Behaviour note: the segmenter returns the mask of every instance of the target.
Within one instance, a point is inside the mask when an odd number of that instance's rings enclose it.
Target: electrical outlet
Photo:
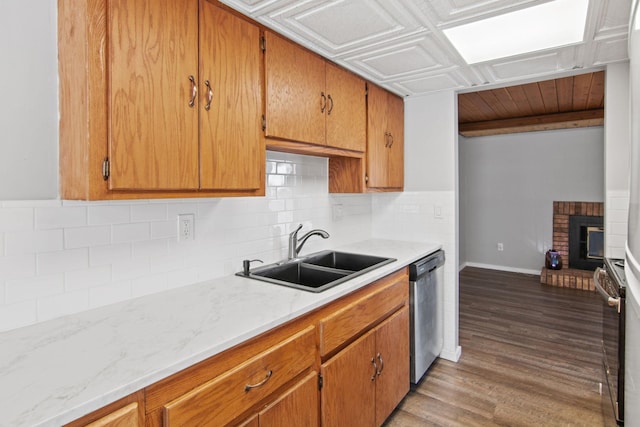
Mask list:
[[[181,242],[194,240],[195,236],[195,218],[194,214],[178,214],[178,241]]]
[[[502,251],[504,250],[503,243],[499,242],[498,244],[497,242],[497,249],[498,251]]]

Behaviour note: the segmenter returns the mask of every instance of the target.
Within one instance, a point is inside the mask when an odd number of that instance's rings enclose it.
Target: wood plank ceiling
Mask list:
[[[468,93],[458,94],[458,111],[459,133],[467,137],[591,126],[601,126],[604,122],[604,71],[601,71],[567,77],[501,88]]]

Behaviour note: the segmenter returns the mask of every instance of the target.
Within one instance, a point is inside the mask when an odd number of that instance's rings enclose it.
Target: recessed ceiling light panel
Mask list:
[[[589,0],[556,0],[546,3],[463,25],[442,30],[468,64],[483,62],[536,51],[579,43],[583,41],[588,6]]]

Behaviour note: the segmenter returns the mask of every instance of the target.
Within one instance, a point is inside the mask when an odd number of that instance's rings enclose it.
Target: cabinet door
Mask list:
[[[170,190],[198,188],[198,108],[188,106],[192,96],[192,80],[198,82],[198,0],[169,1],[159,0],[114,0],[109,2],[109,59],[110,95],[109,102],[110,116],[109,125],[110,189]]]
[[[376,425],[378,426],[382,424],[408,392],[410,384],[409,321],[409,308],[406,306],[376,328],[376,361],[379,373],[376,379]]]
[[[388,131],[390,135],[390,140],[388,150],[388,176],[387,187],[394,188],[403,188],[404,182],[404,104],[403,99],[388,92],[387,115]]]
[[[325,118],[324,111],[326,107],[325,78],[325,60],[286,40],[266,30],[265,35],[266,42],[265,63],[266,89],[266,136],[316,144],[325,144]]]
[[[387,92],[376,86],[370,84],[368,89],[367,104],[368,111],[367,124],[367,174],[368,180],[366,185],[370,188],[383,188],[387,186],[387,169],[388,147],[389,142],[387,126]]]
[[[323,381],[323,387],[321,391],[321,415],[323,427],[366,426],[372,426],[375,421],[375,389],[376,367],[374,358],[375,352],[375,336],[374,332],[369,332],[322,365],[321,370]]]
[[[319,408],[318,404],[319,398],[318,393],[318,379],[317,372],[314,371],[293,387],[276,401],[259,413],[259,427],[266,427],[291,426],[298,426],[313,427],[318,426],[319,418],[318,412]]]
[[[200,27],[200,183],[201,189],[257,189],[262,187],[264,171],[264,138],[261,128],[261,57],[259,28],[206,1],[201,0]]]
[[[326,142],[328,146],[344,149],[365,152],[366,148],[366,110],[365,81],[354,74],[327,62],[326,67],[326,90],[327,96],[326,125]]]

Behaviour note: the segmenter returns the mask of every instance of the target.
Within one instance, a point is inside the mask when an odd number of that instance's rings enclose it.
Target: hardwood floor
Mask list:
[[[601,300],[595,293],[540,285],[538,276],[469,268],[465,268],[460,275],[460,341],[462,356],[458,363],[438,359],[415,391],[409,393],[385,424],[386,427],[409,426],[599,426],[604,425],[599,388],[601,377]]]

